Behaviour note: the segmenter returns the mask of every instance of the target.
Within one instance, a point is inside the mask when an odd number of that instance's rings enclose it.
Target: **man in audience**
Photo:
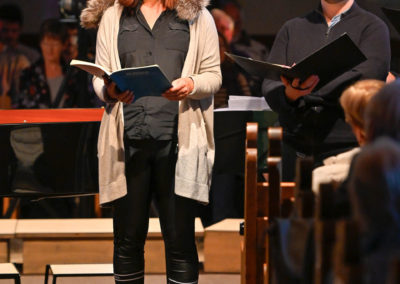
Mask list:
[[[253,39],[251,37],[243,28],[243,19],[241,10],[239,5],[235,2],[231,1],[223,4],[222,10],[233,19],[234,23],[234,31],[231,46],[232,52],[236,54],[245,56],[257,60],[266,61],[268,58],[268,49],[264,45]]]
[[[235,24],[232,18],[227,14],[223,11],[217,8],[211,10],[211,13],[214,19],[216,26],[218,32],[223,35],[227,43],[230,45],[232,41],[234,33],[234,28]]]
[[[370,79],[359,81],[347,88],[343,93],[340,99],[341,105],[344,111],[346,122],[350,125],[359,145],[363,146],[365,142],[364,119],[364,114],[367,104],[372,97],[385,85],[384,81]],[[323,166],[316,168],[313,172],[313,176],[312,183],[314,192],[318,192],[320,184],[334,182],[340,184],[347,176],[352,158],[360,151],[359,146],[346,152],[328,158],[323,161]]]
[[[281,77],[281,81],[264,80],[263,87],[263,93],[268,103],[274,111],[278,113],[280,123],[284,130],[283,145],[283,180],[293,180],[295,161],[296,157],[313,156],[317,167],[325,158],[344,152],[356,146],[357,142],[350,128],[345,122],[343,111],[339,104],[339,98],[345,88],[358,80],[365,78],[371,78],[385,80],[389,70],[390,58],[390,43],[388,29],[384,22],[374,15],[362,9],[352,0],[321,0],[318,8],[305,16],[296,18],[285,23],[277,35],[269,56],[268,61],[275,63],[291,66],[313,52],[342,35],[345,31],[366,56],[367,60],[322,86],[318,85],[319,79],[315,74],[303,81],[297,78],[290,82],[287,78]]]
[[[224,12],[232,18],[234,22],[234,27],[233,36],[232,40],[230,44],[231,53],[242,56],[251,58],[257,60],[263,61],[267,61],[268,57],[269,51],[264,45],[252,39],[250,35],[244,30],[243,25],[243,19],[242,12],[239,5],[234,1],[228,1],[222,4],[222,8]],[[262,78],[258,78],[247,76],[252,95],[258,97],[262,96],[261,90],[262,82]]]
[[[7,50],[11,51],[16,54],[22,54],[27,57],[31,64],[39,59],[39,52],[36,50],[20,43],[20,37],[22,29],[23,23],[23,17],[21,9],[17,5],[13,4],[5,4],[0,7],[0,19],[3,23],[3,26],[1,30],[1,35],[4,42],[7,47]]]
[[[6,109],[11,108],[19,92],[19,79],[22,71],[39,58],[39,53],[30,48],[19,43],[19,39],[21,31],[23,19],[21,11],[18,6],[11,4],[6,4],[1,6],[0,7],[0,42],[1,40],[0,53],[0,109]]]

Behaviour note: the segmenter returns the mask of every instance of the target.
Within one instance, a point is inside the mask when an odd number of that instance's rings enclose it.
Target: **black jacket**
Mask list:
[[[284,129],[284,140],[297,150],[306,154],[314,154],[321,145],[349,145],[357,142],[350,128],[344,121],[344,115],[339,103],[339,97],[345,88],[359,79],[376,79],[385,80],[389,70],[390,62],[390,41],[388,29],[384,22],[374,15],[362,9],[356,3],[342,15],[341,21],[329,29],[320,7],[303,17],[295,18],[285,23],[277,35],[269,56],[269,62],[281,64],[290,66],[307,56],[326,44],[336,39],[346,32],[366,56],[367,60],[349,71],[344,73],[332,81],[322,86],[318,86],[316,91],[292,103],[287,100],[284,91],[284,87],[281,82],[265,79],[263,85],[263,94],[271,108],[279,114],[279,120]]]

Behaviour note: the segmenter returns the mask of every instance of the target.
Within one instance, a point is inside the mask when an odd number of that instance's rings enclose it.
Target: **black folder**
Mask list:
[[[320,87],[347,71],[353,68],[367,59],[358,47],[354,43],[349,36],[345,33],[337,39],[324,46],[302,60],[298,62],[292,67],[260,61],[227,53],[225,54],[244,70],[251,75],[276,80],[280,80],[280,74],[291,80],[298,77],[302,80],[306,79],[311,75],[318,75],[320,79],[319,87]]]
[[[397,31],[400,33],[400,9],[396,9],[385,7],[383,7],[381,8],[383,12]]]

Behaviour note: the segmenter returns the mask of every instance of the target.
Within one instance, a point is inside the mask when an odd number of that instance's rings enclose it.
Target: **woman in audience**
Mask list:
[[[391,138],[400,143],[400,80],[397,80],[389,84],[388,84],[378,92],[377,96],[371,99],[367,106],[365,116],[365,121],[366,143],[369,143],[382,136],[386,136]]]
[[[41,58],[31,66],[22,72],[20,80],[20,93],[13,107],[16,108],[47,108],[70,107],[75,106],[74,99],[79,92],[78,87],[72,76],[66,76],[66,66],[62,60],[62,56],[65,46],[66,41],[68,36],[64,27],[57,19],[48,19],[43,22],[40,28],[40,38]]]
[[[365,144],[371,143],[380,137],[388,137],[400,144],[400,80],[397,80],[392,83],[385,85],[368,103],[364,114],[365,126]],[[349,173],[347,178],[340,186],[337,191],[336,200],[336,213],[337,217],[350,217],[352,209],[349,200],[348,192],[349,184],[349,180],[353,173],[353,164],[357,161],[357,156],[355,156],[350,167]]]
[[[361,247],[362,257],[366,268],[364,273],[365,283],[386,283],[387,272],[390,262],[392,256],[399,251],[400,247],[400,146],[398,142],[386,137],[381,137],[376,141],[364,147],[358,155],[353,167],[352,174],[349,181],[349,194],[353,217],[359,224],[361,236]]]
[[[357,82],[345,90],[340,98],[340,102],[345,114],[346,122],[351,125],[352,130],[355,135],[360,146],[361,146],[365,143],[364,120],[364,113],[368,102],[385,84],[383,81],[371,79],[369,80],[362,80]],[[355,154],[359,152],[360,148],[358,147],[344,153],[328,158],[323,161],[324,165],[315,169],[313,172],[313,191],[318,193],[319,185],[322,183],[327,183],[331,182],[340,183],[345,179],[348,174],[351,161]]]

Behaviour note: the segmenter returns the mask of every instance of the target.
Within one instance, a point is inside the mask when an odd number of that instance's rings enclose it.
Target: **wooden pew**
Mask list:
[[[266,239],[269,218],[280,216],[282,200],[293,197],[294,183],[281,183],[280,173],[281,159],[281,152],[282,128],[271,128],[268,130],[269,142],[269,154],[267,159],[268,169],[268,182],[257,182],[257,147],[258,127],[258,123],[247,123],[245,170],[245,190],[244,237],[242,246],[241,277],[241,284],[264,283],[264,270],[268,270],[268,261],[265,253],[267,248]]]
[[[333,183],[331,184],[321,184],[319,190],[319,194],[317,198],[315,220],[314,234],[315,238],[315,255],[314,278],[314,284],[321,284],[328,283],[331,276],[333,261],[332,263],[333,253],[333,249],[335,241],[335,226],[334,203],[334,193],[335,187]]]
[[[362,284],[362,274],[361,253],[359,231],[358,223],[352,220],[342,220],[337,222],[336,229],[336,240],[334,248],[333,273],[333,283],[354,284]]]

